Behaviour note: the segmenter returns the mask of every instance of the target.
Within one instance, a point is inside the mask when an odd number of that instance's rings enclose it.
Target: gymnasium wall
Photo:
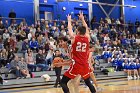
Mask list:
[[[34,17],[33,6],[34,8],[33,4],[33,0],[17,0],[20,1],[25,1],[23,2],[16,2],[16,0],[8,0],[10,1],[6,0],[8,1],[4,0],[0,0],[0,14],[4,17],[8,17],[9,13],[11,10],[12,9],[14,9],[15,13],[16,11],[17,18],[26,18],[28,24],[29,23],[30,24],[34,22]]]
[[[96,16],[97,21],[101,20],[99,19],[102,18],[106,18],[106,16],[102,10],[101,9],[99,5],[93,4],[93,16]],[[115,7],[113,11],[110,15],[110,18],[115,18],[116,19],[120,18],[121,12],[120,7]],[[102,3],[107,3],[114,4],[116,0],[97,0]],[[102,4],[102,6],[107,13],[109,13],[110,9],[111,11],[112,6],[103,6]],[[96,0],[93,0],[93,2],[96,2]],[[121,2],[117,3],[120,4],[120,3]]]
[[[137,17],[140,21],[140,0],[125,0],[125,4],[131,4],[132,6],[132,4],[138,7],[134,8],[130,8],[126,7],[125,10],[125,19],[127,23],[130,19],[131,22],[135,22],[135,21]]]
[[[56,2],[56,0],[48,0],[47,3],[44,4],[44,0],[40,0],[40,15],[41,13],[40,18],[45,18],[44,13],[44,11],[52,12],[54,17],[53,19],[67,20],[66,19],[66,15],[68,14],[72,14],[72,17],[77,17],[77,15],[81,9],[84,13],[85,14],[88,16],[88,4],[87,3],[83,3],[71,2],[66,1],[64,2]],[[66,10],[65,11],[61,9],[64,7],[66,7]],[[80,4],[83,4],[83,6],[80,6]]]

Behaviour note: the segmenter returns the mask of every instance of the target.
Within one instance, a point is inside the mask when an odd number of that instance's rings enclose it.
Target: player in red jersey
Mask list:
[[[71,40],[72,46],[71,57],[73,61],[72,64],[71,64],[69,69],[65,72],[61,81],[61,85],[64,92],[65,93],[69,93],[69,89],[67,85],[68,81],[75,78],[77,75],[81,75],[81,76],[84,80],[86,84],[89,88],[91,92],[92,93],[96,93],[96,91],[93,85],[91,84],[90,79],[90,72],[88,60],[89,47],[90,37],[88,27],[84,19],[83,13],[80,13],[79,18],[79,20],[80,18],[83,24],[83,26],[79,26],[77,30],[77,32],[78,34],[74,36],[72,29],[71,20],[71,15],[68,15],[68,30]]]

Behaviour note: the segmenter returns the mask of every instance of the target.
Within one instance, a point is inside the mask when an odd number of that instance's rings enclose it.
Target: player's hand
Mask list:
[[[94,70],[94,68],[92,66],[90,67],[93,72]]]
[[[68,14],[67,16],[67,20],[70,21],[71,21],[71,15]]]
[[[80,20],[84,20],[84,16],[82,11],[80,11],[79,14],[79,18]]]

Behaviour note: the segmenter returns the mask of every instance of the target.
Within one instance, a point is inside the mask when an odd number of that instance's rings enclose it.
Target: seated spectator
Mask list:
[[[37,67],[39,67],[41,71],[45,71],[49,69],[48,67],[49,66],[45,64],[45,58],[42,53],[42,50],[39,50],[37,55],[36,56],[36,63]]]
[[[22,27],[19,33],[19,40],[20,40],[24,41],[22,40],[26,39],[26,34],[24,29]]]
[[[100,44],[98,40],[95,44],[95,51],[97,54],[101,54],[102,49],[103,49]]]
[[[14,73],[17,79],[21,78],[21,74],[18,64],[19,66],[19,59],[17,55],[16,55],[14,59],[14,60],[11,61],[10,66],[10,71],[8,72]]]
[[[137,33],[140,37],[140,24],[137,28]]]
[[[67,34],[65,29],[63,24],[62,26],[61,24],[61,33],[59,33],[63,36],[67,36],[65,35]]]
[[[53,35],[53,37],[56,41],[57,40],[60,34],[60,32],[57,26]]]
[[[33,36],[33,32],[30,31],[28,34],[28,40],[30,41],[31,40]]]
[[[14,52],[11,48],[8,52],[8,63],[10,63],[15,57]]]
[[[2,66],[6,66],[7,64],[7,62],[8,58],[7,60],[8,55],[8,51],[7,53],[6,49],[3,49],[0,54],[1,56],[1,63],[0,63]]]
[[[10,36],[7,29],[6,28],[3,34],[3,40],[5,40],[10,37]]]
[[[2,21],[0,19],[0,35],[3,35],[5,29]]]
[[[34,25],[33,23],[30,29],[30,33],[31,32],[33,36],[35,36],[36,30],[35,26]]]
[[[28,39],[25,39],[22,44],[22,51],[24,54],[24,56],[26,52],[29,47],[28,43]]]
[[[5,20],[4,26],[7,30],[9,26],[8,20]]]
[[[26,62],[28,66],[28,68],[32,73],[34,71],[35,73],[36,69],[35,59],[32,54],[32,53],[28,53],[28,55],[26,59]]]
[[[0,37],[0,49],[1,51],[4,47],[3,44],[3,40],[1,34]]]
[[[38,38],[40,34],[41,36],[42,34],[42,32],[38,26],[36,33],[35,31],[35,37]]]
[[[29,42],[29,48],[30,46],[31,50],[36,50],[37,51],[39,47],[38,41],[35,40],[35,38],[31,38],[33,39]]]
[[[110,41],[110,39],[107,33],[104,38],[104,43],[106,41]]]
[[[18,61],[19,71],[20,69],[22,76],[23,74],[23,77],[27,78],[31,77],[30,76],[28,69],[27,64],[24,59],[23,56],[19,62]]]
[[[125,35],[124,37],[123,35],[123,39],[121,41],[122,46],[126,48],[128,47],[128,42],[127,44],[128,40]]]
[[[14,51],[16,51],[16,42],[17,42],[14,35],[13,35],[9,38],[8,42],[10,46],[9,48],[13,50]],[[8,50],[9,50],[9,49],[8,48]]]
[[[46,65],[47,65],[51,66],[53,58],[53,52],[54,54],[53,47],[50,47],[50,48],[47,54],[46,59]]]
[[[8,28],[8,30],[11,36],[14,32],[15,28],[13,24],[11,24]]]

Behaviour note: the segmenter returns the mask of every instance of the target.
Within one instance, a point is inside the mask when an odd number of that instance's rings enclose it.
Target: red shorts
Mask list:
[[[78,75],[82,75],[80,76],[84,79],[86,79],[90,77],[90,69],[88,64],[83,65],[75,64],[77,63],[73,64],[75,63],[71,64],[69,69],[64,73],[64,75],[72,79],[73,79]]]

